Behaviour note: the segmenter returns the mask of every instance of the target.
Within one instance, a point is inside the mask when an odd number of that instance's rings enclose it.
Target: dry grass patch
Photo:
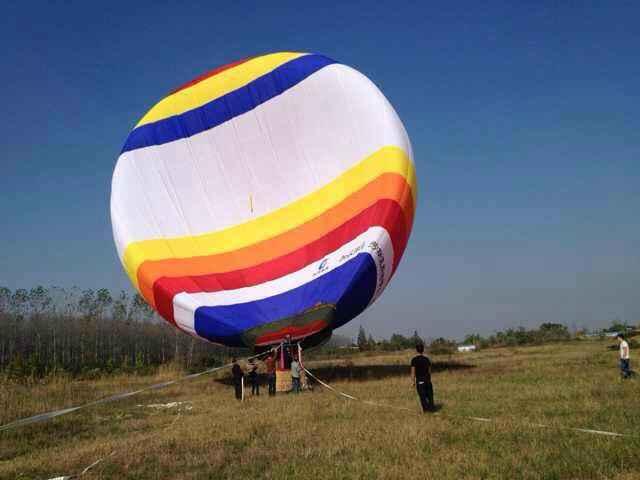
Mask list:
[[[436,361],[474,364],[474,368],[445,370],[434,375],[436,402],[443,405],[438,415],[425,415],[365,405],[338,397],[319,386],[298,396],[284,395],[273,398],[263,395],[240,403],[234,400],[232,389],[208,376],[116,403],[103,405],[23,429],[0,434],[0,478],[45,478],[77,472],[111,451],[117,452],[89,472],[85,478],[316,478],[321,479],[344,478],[536,478],[640,478],[640,414],[639,381],[618,381],[615,353],[607,350],[602,342],[576,342],[563,345],[498,350],[432,358]],[[171,376],[166,373],[154,378],[117,378],[88,382],[63,382],[29,386],[3,385],[4,421],[124,391]],[[418,410],[417,398],[409,383],[408,374],[363,381],[336,380],[332,385],[361,399]],[[316,360],[309,368],[332,366],[406,366],[413,352],[357,357],[342,362]],[[531,423],[619,431],[637,436],[623,439],[595,436],[567,430],[531,427]],[[159,410],[136,405],[190,400],[192,410]],[[467,416],[488,417],[497,420],[490,423],[472,422]]]

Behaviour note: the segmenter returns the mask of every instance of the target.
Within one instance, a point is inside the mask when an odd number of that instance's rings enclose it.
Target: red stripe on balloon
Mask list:
[[[225,71],[231,69],[244,63],[256,57],[249,57],[244,59],[218,67],[205,73],[182,85],[170,93],[169,95],[172,95],[180,91],[190,87],[207,79]]]

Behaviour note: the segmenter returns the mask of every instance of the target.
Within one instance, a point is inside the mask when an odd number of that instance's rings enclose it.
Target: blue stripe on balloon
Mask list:
[[[187,138],[196,134],[213,128],[251,110],[286,91],[325,66],[335,63],[335,61],[322,55],[310,54],[291,60],[268,73],[229,93],[215,99],[201,106],[183,113],[140,126],[132,131],[127,139],[121,153],[154,145],[160,145],[183,138]]]
[[[240,337],[243,332],[252,328],[299,314],[319,303],[336,304],[336,327],[342,325],[359,314],[367,307],[375,292],[377,273],[375,263],[369,253],[360,253],[351,260],[329,272],[301,286],[278,295],[250,302],[225,306],[205,306],[197,308],[194,314],[195,331],[198,335],[211,341],[231,346],[244,346]]]

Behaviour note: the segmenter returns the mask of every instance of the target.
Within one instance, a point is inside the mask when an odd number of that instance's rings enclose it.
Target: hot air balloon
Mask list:
[[[398,266],[411,232],[416,198],[415,173],[410,142],[402,122],[383,94],[367,77],[352,68],[319,54],[281,52],[249,58],[212,70],[173,91],[151,108],[129,134],[114,169],[111,196],[111,218],[116,249],[130,280],[147,302],[166,320],[185,332],[222,345],[258,348],[289,340],[297,341],[323,338],[361,313],[381,295]]]

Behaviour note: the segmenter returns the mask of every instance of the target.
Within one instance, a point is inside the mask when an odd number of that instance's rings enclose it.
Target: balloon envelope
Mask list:
[[[111,215],[114,238],[120,259],[134,286],[163,318],[185,332],[225,345],[254,347],[276,343],[288,338],[295,340],[328,332],[353,319],[380,296],[397,267],[411,231],[415,204],[415,175],[410,143],[399,117],[379,89],[361,73],[322,55],[284,52],[249,58],[214,70],[173,91],[149,110],[130,133],[119,156],[112,179]]]

